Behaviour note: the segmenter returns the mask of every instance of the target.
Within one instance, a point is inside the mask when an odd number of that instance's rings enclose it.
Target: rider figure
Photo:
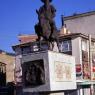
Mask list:
[[[52,37],[55,38],[52,36],[56,36],[55,33],[55,31],[57,31],[54,20],[53,19],[55,16],[56,9],[55,11],[55,8],[49,3],[53,0],[40,0],[45,4],[41,7],[39,8],[41,9],[37,10],[36,11],[38,15],[39,21],[40,26],[41,25],[43,33],[43,36],[47,38],[48,39]]]

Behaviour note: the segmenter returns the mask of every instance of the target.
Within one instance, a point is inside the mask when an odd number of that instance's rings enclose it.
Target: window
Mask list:
[[[31,52],[31,47],[29,46],[23,46],[22,49],[22,54],[32,53]]]
[[[88,50],[87,41],[88,40],[82,39],[82,61],[86,62],[85,61],[87,62],[88,60]]]
[[[91,49],[92,59],[92,63],[95,68],[95,42],[92,42],[91,45]]]
[[[61,52],[65,52],[72,51],[72,49],[71,40],[66,40],[68,41],[62,41],[60,44],[60,48]]]
[[[83,51],[87,51],[87,40],[82,40],[82,49]]]

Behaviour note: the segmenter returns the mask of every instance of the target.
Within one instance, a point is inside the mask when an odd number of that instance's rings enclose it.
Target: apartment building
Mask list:
[[[66,24],[67,30],[68,28],[71,32],[72,33],[82,33],[87,35],[90,34],[95,38],[95,30],[94,32],[95,28],[95,11],[91,11],[89,12],[78,14],[77,13],[71,16],[68,16],[64,17],[64,23]]]
[[[76,89],[77,93],[74,95],[94,95],[95,93],[95,86],[94,88],[95,84],[95,71],[94,73],[95,65],[95,39],[91,38],[91,40],[88,38],[90,37],[80,33],[71,33],[71,34],[60,37],[60,44],[61,48],[60,48],[62,53],[63,53],[75,56],[76,62],[76,75],[77,87],[77,91]]]

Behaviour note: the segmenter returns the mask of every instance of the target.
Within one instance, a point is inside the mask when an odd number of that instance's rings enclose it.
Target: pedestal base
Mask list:
[[[71,90],[77,89],[76,88],[76,81],[75,64],[75,58],[73,56],[69,56],[64,54],[51,51],[39,51],[41,52],[30,53],[32,54],[23,55],[22,60],[22,67],[23,83],[23,92],[25,93],[32,93],[28,95],[63,95],[64,95],[64,91]],[[25,94],[27,95],[29,94]]]
[[[65,95],[64,92],[52,92],[54,93],[50,92],[46,92],[42,93],[24,93],[24,95]]]

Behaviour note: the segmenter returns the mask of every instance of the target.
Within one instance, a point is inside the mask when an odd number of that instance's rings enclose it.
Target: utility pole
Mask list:
[[[89,59],[90,71],[90,79],[91,83],[93,79],[93,70],[92,57],[92,48],[91,39],[91,35],[89,35]],[[93,95],[93,84],[91,84],[91,89],[90,87],[91,91],[91,95]]]
[[[89,35],[89,59],[90,71],[90,78],[92,81],[92,73],[93,67],[92,64],[93,66],[92,61],[92,55],[91,46],[92,48],[91,41],[91,35]]]

